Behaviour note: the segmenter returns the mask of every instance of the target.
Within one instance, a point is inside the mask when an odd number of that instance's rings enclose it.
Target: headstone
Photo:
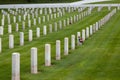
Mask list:
[[[8,25],[8,33],[12,33],[12,26],[10,25]]]
[[[55,22],[54,26],[54,30],[57,31],[57,22]]]
[[[52,20],[53,18],[53,14],[50,14],[51,18]]]
[[[21,22],[21,16],[20,14],[18,20],[19,18],[19,22]]]
[[[16,16],[13,16],[13,22],[16,23]]]
[[[89,27],[86,27],[86,38],[89,38]]]
[[[91,24],[90,26],[90,35],[94,34],[93,33],[93,28]]]
[[[38,23],[41,24],[41,18],[39,16],[38,21]]]
[[[45,66],[51,66],[51,45],[49,44],[45,44]]]
[[[99,27],[98,22],[96,22],[96,31],[98,31]]]
[[[54,13],[54,18],[56,18],[56,13]]]
[[[60,60],[61,58],[61,48],[60,44],[61,44],[60,40],[56,40],[56,60]]]
[[[8,17],[8,24],[10,24],[11,20],[10,22],[10,17]]]
[[[29,30],[29,41],[32,41],[33,37],[33,33],[32,30]]]
[[[2,24],[0,25],[4,26],[4,22],[5,23],[3,18],[2,20]]]
[[[24,44],[24,33],[22,32],[20,32],[20,46],[23,46]]]
[[[37,48],[33,47],[31,49],[31,73],[34,74],[38,73],[37,68]]]
[[[84,42],[85,40],[85,30],[83,28],[82,33],[82,38]]]
[[[19,30],[18,23],[16,23],[16,32],[20,31]]]
[[[64,20],[64,28],[66,25],[66,20]]]
[[[0,54],[2,51],[2,38],[0,38]]]
[[[31,20],[28,20],[28,26],[30,29],[31,25]]]
[[[75,35],[71,35],[71,49],[74,50],[75,48]]]
[[[4,30],[3,26],[0,26],[0,35],[3,35],[4,31]]]
[[[22,29],[25,30],[25,22],[23,20],[22,25]]]
[[[64,55],[68,55],[69,49],[69,45],[68,38],[66,36],[64,39]]]
[[[12,56],[12,80],[20,80],[20,54],[18,53],[13,53]]]
[[[47,35],[47,26],[45,26],[47,25],[43,26],[43,35]]]
[[[15,48],[14,47],[14,35],[10,34],[9,37],[9,49]]]
[[[45,16],[43,16],[43,22],[45,22]]]
[[[69,25],[70,21],[69,22],[69,18],[67,18],[67,25]]]
[[[36,28],[36,35],[38,39],[40,36],[40,28],[38,28],[40,27]]]
[[[59,28],[62,29],[62,21],[59,21]]]
[[[48,14],[47,17],[47,21],[51,20],[50,19]]]
[[[34,17],[34,25],[36,25],[36,19]]]
[[[79,37],[81,37],[81,36],[80,32],[77,32],[77,44],[78,46],[80,42],[79,41]]]
[[[49,32],[52,33],[52,24],[49,24]]]

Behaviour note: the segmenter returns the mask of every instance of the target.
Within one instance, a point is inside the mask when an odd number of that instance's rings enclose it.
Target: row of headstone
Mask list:
[[[64,20],[63,24],[62,21],[59,21],[59,24],[55,22],[54,27],[54,31],[58,31],[58,25],[60,30],[63,28],[62,24],[65,26],[72,24],[73,20],[73,18],[71,17],[69,18],[66,19],[68,20]],[[9,47],[10,49],[14,48],[14,35],[10,34],[12,33],[12,28],[10,24],[8,27],[8,33],[10,33],[9,38]],[[23,46],[24,44],[24,33],[22,32],[20,32],[20,46]],[[33,39],[33,31],[31,30],[29,30],[28,39],[28,41],[32,41]],[[48,30],[48,27],[47,26],[43,26],[43,35],[47,35],[48,31],[47,33]],[[39,38],[40,36],[40,28],[36,28],[36,37]],[[53,28],[51,23],[49,26],[49,33],[53,32]],[[76,17],[80,17],[77,15],[75,16],[74,17],[74,22],[78,21],[80,19]],[[1,25],[0,29],[0,33],[1,31],[0,35],[3,35],[3,28]],[[16,29],[17,32],[19,30],[18,25],[17,23],[16,26],[17,24]],[[23,29],[25,29],[25,26],[22,26]],[[67,21],[67,25],[66,23]],[[85,16],[86,16],[86,15],[85,14]],[[84,16],[83,15],[83,17],[84,17]],[[70,21],[70,19],[71,19],[71,20]]]
[[[12,56],[12,80],[20,80],[20,54],[18,53],[13,53]],[[37,63],[38,59],[37,61],[37,49],[36,47],[32,47],[31,50],[31,73],[33,74],[37,74],[38,72],[38,67],[37,69],[38,63],[37,65],[38,61]],[[45,44],[45,66],[51,66],[51,45],[49,44]],[[105,21],[106,22],[116,13],[116,9],[114,9],[114,10],[104,17],[104,19],[102,19],[103,21],[99,20],[95,26],[96,31],[104,24],[106,24],[102,22]],[[89,37],[89,36],[93,34],[93,26],[89,26],[91,27],[86,27],[86,32],[84,28],[82,31],[82,37],[85,42],[85,39]],[[60,60],[61,58],[61,42],[60,40],[56,40],[56,60]],[[68,55],[69,53],[69,41],[68,37],[65,37],[64,40],[64,55]],[[74,50],[75,48],[75,35],[71,35],[71,49]],[[80,32],[77,32],[77,37],[80,36]],[[98,22],[100,21],[100,23]],[[78,40],[77,41],[78,43]]]
[[[74,22],[79,21],[77,20],[81,19],[86,16],[90,14],[88,13],[90,12],[86,11],[78,15],[74,15],[74,20],[73,17],[67,18],[67,21],[63,20],[64,22],[64,26],[66,26],[66,21],[67,23],[67,25],[72,24]],[[38,22],[40,25],[41,21],[41,19],[39,16],[38,21],[35,19],[34,18],[33,24],[34,26],[37,25]],[[8,33],[12,33],[12,25],[8,25]],[[4,29],[4,28],[2,25],[0,28],[0,33],[1,31],[0,35],[3,35]],[[19,25],[20,24],[16,23],[16,28],[15,26],[16,29],[14,30],[18,32],[19,30]],[[26,27],[24,20],[22,23],[22,30],[25,30],[25,25]],[[31,20],[28,20],[28,27],[30,28],[32,25]],[[62,25],[62,21],[59,21],[59,24],[61,30]],[[42,19],[43,21],[44,23],[45,21],[45,17],[44,15]],[[56,25],[57,25],[55,22],[55,31],[57,31]]]
[[[18,53],[13,53],[12,56],[12,80],[20,80],[20,54]],[[33,74],[37,74],[38,72],[38,63],[37,65],[38,61],[37,57],[39,57],[37,55],[38,51],[37,53],[37,48],[36,47],[32,47],[31,50],[31,73]],[[45,44],[45,66],[51,66],[51,45],[49,44]],[[61,58],[61,41],[60,40],[56,40],[56,60],[60,60]],[[69,41],[68,37],[65,37],[64,40],[64,55],[68,55],[69,51]],[[74,50],[75,48],[75,35],[71,35],[71,50]]]

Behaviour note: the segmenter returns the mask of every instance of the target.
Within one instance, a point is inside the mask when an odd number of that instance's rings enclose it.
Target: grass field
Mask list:
[[[10,80],[11,78],[11,56],[13,52],[19,52],[21,55],[21,80],[119,80],[120,78],[120,63],[119,65],[120,57],[120,48],[120,30],[119,26],[120,16],[119,10],[112,18],[108,23],[104,25],[101,29],[88,39],[85,42],[83,46],[77,46],[75,51],[70,50],[69,55],[64,57],[63,52],[63,43],[64,37],[69,37],[69,40],[72,34],[76,34],[77,32],[101,19],[102,18],[110,12],[106,9],[108,8],[103,8],[101,12],[97,12],[97,8],[95,8],[90,16],[86,17],[78,22],[75,23],[67,27],[60,31],[51,33],[46,36],[42,36],[38,39],[39,38],[35,38],[35,34],[34,35],[34,39],[32,42],[28,42],[28,36],[27,38],[28,30],[28,29],[24,31],[25,33],[25,46],[19,46],[19,41],[18,37],[19,33],[14,32],[15,37],[17,37],[17,39],[15,39],[15,48],[13,49],[8,49],[8,34],[3,35],[3,47],[6,47],[0,55],[0,71],[1,75],[0,76],[0,80]],[[30,48],[33,47],[37,47],[38,49],[38,65],[39,73],[35,75],[31,74],[30,71]],[[52,66],[50,67],[45,67],[44,64],[44,44],[46,43],[50,43],[52,47]],[[61,42],[62,50],[62,58],[60,61],[56,61],[55,58],[55,41],[59,39],[59,40],[63,41]],[[52,23],[61,19],[65,19],[68,16],[72,16],[78,12],[74,12],[72,13],[67,13],[64,17],[53,20],[47,23],[46,24]],[[42,25],[36,25],[42,27],[44,24],[40,24]],[[35,32],[35,28],[32,28],[34,31]],[[6,32],[7,34],[7,30],[6,28]]]

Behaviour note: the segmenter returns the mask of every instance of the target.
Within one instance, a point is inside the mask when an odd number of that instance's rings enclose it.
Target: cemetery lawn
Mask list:
[[[25,46],[22,47],[18,46],[20,44],[16,44],[17,48],[16,46],[15,49],[8,49],[2,53],[0,55],[0,80],[10,80],[11,78],[11,56],[13,52],[19,52],[21,55],[21,80],[120,80],[120,62],[119,64],[120,58],[120,21],[120,15],[119,11],[114,15],[108,23],[103,26],[102,27],[101,29],[89,38],[86,40],[83,46],[77,46],[75,50],[73,52],[71,49],[68,56],[64,56],[63,53],[63,43],[64,37],[69,37],[69,41],[72,34],[76,34],[77,32],[101,19],[104,16],[108,14],[107,8],[105,8],[100,12],[95,11],[98,9],[94,9],[94,11],[90,16],[86,17],[80,21],[73,24],[68,27],[68,26],[64,29],[57,32],[54,32],[45,36],[41,36],[40,39],[34,38],[32,39],[35,39],[31,42],[27,42],[27,38],[26,40],[25,38],[26,42]],[[38,49],[38,65],[39,73],[34,75],[30,73],[30,48],[32,47],[37,47]],[[44,64],[44,44],[46,43],[50,43],[52,48],[52,66],[50,67],[45,67]],[[57,39],[61,40],[62,54],[62,58],[60,61],[56,61],[55,58],[55,42]],[[15,34],[13,35],[17,35],[19,34]]]

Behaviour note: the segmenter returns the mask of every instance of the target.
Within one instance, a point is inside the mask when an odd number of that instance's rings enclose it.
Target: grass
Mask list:
[[[34,36],[34,40],[32,42],[28,42],[27,37],[27,33],[28,29],[24,31],[25,33],[25,46],[19,46],[19,38],[19,33],[14,32],[15,37],[18,37],[15,41],[15,48],[13,49],[8,49],[7,45],[9,44],[7,43],[8,37],[7,39],[8,34],[2,37],[5,39],[2,41],[7,42],[2,45],[5,46],[5,50],[2,51],[4,52],[0,54],[0,70],[1,76],[0,74],[0,79],[5,80],[10,80],[11,78],[11,56],[13,52],[19,52],[21,55],[21,80],[119,80],[120,73],[120,63],[119,65],[120,56],[119,52],[120,52],[119,48],[120,48],[120,37],[119,19],[120,15],[118,10],[117,15],[114,15],[110,21],[106,24],[96,33],[88,39],[85,42],[83,46],[78,46],[73,52],[71,49],[68,56],[64,56],[63,53],[63,40],[65,36],[69,37],[69,41],[71,35],[76,33],[86,27],[94,23],[105,16],[108,12],[107,8],[103,8],[101,12],[97,12],[97,8],[95,8],[90,16],[86,17],[78,22],[64,28],[64,29],[57,32],[51,33],[46,36],[41,36],[39,39]],[[30,71],[30,48],[33,47],[37,47],[38,49],[38,65],[39,73],[35,75],[31,74]],[[49,42],[52,46],[52,66],[50,67],[45,67],[44,64],[44,44]],[[62,52],[62,58],[60,61],[56,61],[55,58],[55,42],[57,39],[61,40]],[[56,19],[51,21],[50,23],[52,23],[55,21],[59,21],[60,19],[64,19],[68,16],[71,16],[78,13],[76,12],[70,13],[72,14],[67,13],[66,15],[61,18]],[[39,27],[42,27],[44,24],[41,24],[43,25]],[[50,22],[46,23],[46,24],[50,24],[48,23]]]

